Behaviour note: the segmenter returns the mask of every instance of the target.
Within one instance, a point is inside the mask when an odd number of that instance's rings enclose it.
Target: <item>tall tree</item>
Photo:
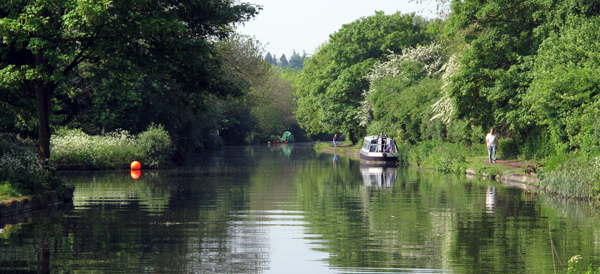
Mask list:
[[[34,99],[36,103],[39,137],[38,156],[44,160],[50,157],[50,121],[51,103],[56,89],[78,65],[88,62],[101,69],[126,72],[139,69],[143,69],[174,81],[181,89],[189,92],[226,94],[232,91],[219,76],[220,65],[209,39],[227,37],[231,30],[228,26],[234,23],[244,22],[252,18],[261,8],[250,4],[239,4],[232,0],[187,1],[179,0],[168,0],[157,2],[151,0],[119,1],[102,0],[94,1],[54,0],[16,0],[0,2],[0,34],[3,45],[0,49],[0,90],[7,95],[1,98],[7,104],[18,106],[18,101]]]
[[[271,64],[275,63],[274,62],[273,56],[269,53],[271,52],[267,52],[266,56],[265,57],[265,61]]]
[[[363,96],[363,92],[369,88],[369,82],[364,77],[372,67],[374,63],[386,56],[389,52],[400,52],[406,47],[429,43],[431,38],[422,32],[427,25],[426,21],[420,20],[413,14],[403,14],[398,13],[387,15],[380,11],[374,15],[361,18],[349,24],[344,25],[338,32],[330,35],[329,41],[320,47],[317,51],[306,63],[297,83],[298,98],[298,119],[302,127],[313,133],[338,131],[347,133],[352,141],[356,142],[364,131],[364,127],[360,126],[357,116]]]
[[[286,68],[288,65],[288,61],[285,55],[286,54],[282,54],[282,55],[279,59],[278,65],[281,67]]]
[[[306,53],[303,54],[303,57],[301,56],[294,50],[292,55],[289,60],[288,65],[289,68],[297,70],[301,70],[303,67],[304,60],[306,57]]]

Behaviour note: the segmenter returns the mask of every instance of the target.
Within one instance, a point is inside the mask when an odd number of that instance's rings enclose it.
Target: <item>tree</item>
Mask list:
[[[390,52],[400,52],[406,47],[429,43],[431,38],[422,32],[427,25],[419,24],[414,14],[398,14],[386,15],[381,11],[372,16],[363,17],[349,24],[344,25],[338,32],[330,35],[329,41],[322,45],[312,57],[308,59],[296,84],[297,88],[299,108],[297,114],[298,120],[301,126],[313,134],[321,132],[343,132],[347,133],[351,141],[356,142],[364,131],[364,127],[360,126],[357,117],[363,92],[369,88],[369,82],[364,77],[376,62],[380,60]]]
[[[192,1],[170,0],[158,2],[147,0],[114,2],[109,0],[89,1],[59,0],[17,0],[0,2],[0,35],[3,39],[0,49],[0,88],[6,96],[2,97],[3,103],[18,107],[20,100],[32,100],[36,101],[39,138],[38,154],[41,159],[48,159],[50,154],[50,115],[56,88],[67,79],[68,75],[81,64],[88,62],[100,70],[120,71],[124,73],[141,69],[174,82],[183,91],[200,94],[211,93],[223,95],[234,92],[219,75],[220,65],[210,40],[215,38],[219,39],[227,37],[231,30],[228,26],[234,23],[244,22],[252,18],[260,8],[249,4],[237,4],[229,0]]]
[[[600,3],[593,1],[539,1],[535,0],[519,1],[499,1],[495,0],[477,1],[465,0],[467,1],[454,1],[446,30],[448,34],[466,45],[461,51],[460,72],[455,75],[449,88],[449,94],[454,100],[457,117],[472,121],[474,124],[486,127],[501,125],[517,131],[526,132],[531,125],[535,124],[533,118],[524,106],[522,100],[525,96],[531,82],[531,71],[539,45],[552,33],[564,25],[567,14],[578,14],[588,16],[597,15],[600,10]]]
[[[274,61],[276,65],[276,63],[273,58],[271,54],[269,53],[271,52],[267,52],[266,57],[265,55],[265,60],[267,63],[274,64]]]
[[[274,67],[263,59],[264,46],[257,40],[248,36],[235,34],[219,43],[219,49],[224,60],[224,73],[232,83],[237,83],[244,95],[238,98],[228,98],[224,103],[223,121],[221,135],[230,144],[254,143],[268,140],[273,135],[279,135],[295,123],[293,112],[296,108],[291,81],[286,78],[282,70]]]
[[[286,68],[288,65],[288,61],[285,55],[286,54],[282,54],[282,55],[279,59],[278,66],[283,67],[281,68]]]
[[[430,107],[432,100],[440,97],[440,83],[439,76],[444,69],[441,46],[433,43],[427,46],[419,46],[415,48],[406,48],[402,54],[390,54],[385,62],[377,62],[365,78],[370,82],[369,90],[365,94],[358,117],[362,126],[368,126],[367,134],[377,134],[383,132],[399,141],[407,141],[414,143],[422,140],[421,136],[423,117],[429,116]]]
[[[295,70],[301,70],[303,67],[304,60],[306,59],[306,53],[303,54],[303,56],[301,56],[294,50],[292,55],[289,60],[288,67]]]
[[[598,49],[600,45],[600,16],[589,18],[572,15],[567,18],[565,25],[559,31],[552,34],[540,45],[531,74],[532,81],[524,100],[525,105],[530,107],[538,124],[549,128],[554,145],[558,146],[562,143],[568,143],[573,147],[579,147],[585,151],[597,153],[599,143],[600,124],[597,117],[600,113],[600,60]]]

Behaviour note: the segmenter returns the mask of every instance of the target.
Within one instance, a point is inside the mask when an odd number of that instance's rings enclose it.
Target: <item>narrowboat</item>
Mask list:
[[[398,149],[393,139],[388,137],[384,135],[378,135],[374,136],[368,136],[364,137],[363,143],[362,147],[360,151],[360,158],[362,163],[371,164],[391,166],[396,166],[398,163]]]

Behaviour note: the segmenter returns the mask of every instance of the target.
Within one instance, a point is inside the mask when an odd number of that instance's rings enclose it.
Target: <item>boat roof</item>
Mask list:
[[[365,136],[364,139],[376,139],[379,137],[375,135],[370,135],[372,136]],[[388,136],[379,136],[384,138],[388,138],[392,139]]]

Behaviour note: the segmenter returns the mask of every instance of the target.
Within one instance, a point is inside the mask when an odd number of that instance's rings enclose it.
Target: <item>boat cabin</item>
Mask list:
[[[367,136],[363,142],[363,149],[369,152],[385,152],[396,153],[397,149],[396,145],[393,139],[386,136]]]

